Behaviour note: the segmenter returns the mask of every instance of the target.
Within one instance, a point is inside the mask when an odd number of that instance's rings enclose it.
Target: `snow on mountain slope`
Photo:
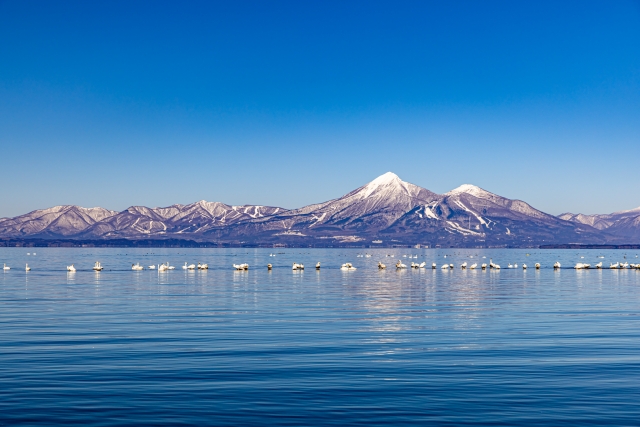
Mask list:
[[[451,191],[445,194],[445,201],[455,210],[456,207],[461,207],[463,211],[476,214],[476,219],[482,223],[481,215],[504,216],[521,219],[526,218],[553,222],[557,222],[557,218],[553,216],[540,211],[532,207],[523,201],[510,199],[494,194],[475,186],[466,184]]]
[[[558,219],[551,215],[542,212],[519,200],[513,200],[502,197],[473,185],[466,184],[442,195],[441,199],[422,205],[411,214],[425,220],[441,220],[457,222],[464,222],[464,228],[490,229],[497,223],[496,218],[502,218],[514,220],[536,220],[557,223]]]
[[[19,217],[0,220],[0,237],[72,237],[77,239],[167,237],[223,242],[266,243],[292,242],[310,244],[330,244],[334,242],[362,242],[370,239],[403,242],[421,241],[449,245],[513,245],[576,242],[602,243],[612,236],[593,227],[601,222],[589,223],[585,216],[553,216],[540,211],[522,201],[505,198],[473,185],[465,184],[441,195],[402,180],[395,173],[388,172],[339,198],[291,210],[253,205],[233,206],[218,202],[201,201],[186,205],[178,204],[160,208],[133,206],[119,213],[100,208],[86,209],[73,206],[62,206],[35,212]],[[636,216],[633,210],[610,215],[621,215],[606,228],[629,236],[636,227],[633,219],[640,214],[639,208]],[[623,218],[629,218],[616,229],[612,224]]]
[[[167,216],[175,212],[179,211],[179,205],[173,205],[171,208],[165,208],[155,209],[138,206],[131,207],[115,215],[97,223],[88,228],[81,233],[81,237],[87,238],[102,237],[138,237],[147,236],[151,234],[166,234],[167,228]]]
[[[353,227],[383,227],[390,224],[406,212],[421,203],[426,203],[441,198],[437,194],[413,184],[403,181],[391,171],[382,175],[365,185],[339,198],[327,202],[289,211],[286,215],[290,218],[297,218],[292,224],[310,227],[328,226]],[[282,215],[276,220],[287,221]]]
[[[589,215],[579,214],[565,213],[558,216],[558,218],[568,221],[581,224],[585,224],[591,226],[600,230],[603,230],[611,226],[614,222],[614,220],[610,219],[610,215]]]
[[[616,220],[611,226],[606,229],[606,231],[613,235],[617,236],[622,239],[627,243],[634,243],[640,240],[640,212],[634,216],[626,215]]]
[[[576,223],[589,225],[600,230],[604,230],[608,233],[612,235],[627,239],[631,238],[636,239],[640,238],[640,207],[634,209],[616,212],[609,214],[598,214],[590,215],[566,213],[557,216],[564,220]]]
[[[0,221],[0,236],[5,237],[18,237],[40,235],[44,236],[49,235],[70,236],[79,233],[97,222],[115,215],[117,212],[98,207],[94,208],[86,208],[70,205],[63,205],[41,210],[36,210],[20,216],[12,218],[5,218]]]
[[[189,205],[174,205],[163,208],[150,208],[135,206],[91,226],[82,233],[82,237],[123,237],[127,238],[175,234],[182,235],[201,234],[215,227],[223,227],[239,221],[257,218],[283,211],[283,208],[248,205],[242,206],[232,206],[217,202],[208,202],[203,200]]]
[[[394,239],[398,241],[446,239],[441,243],[459,244],[459,238],[470,239],[498,244],[542,242],[552,242],[557,239],[574,242],[596,237],[591,227],[567,222],[540,211],[521,201],[507,199],[472,185],[465,184],[447,193],[440,195],[401,180],[394,173],[387,173],[367,184],[337,199],[272,216],[254,220],[238,222],[224,231],[216,230],[215,237],[221,239],[233,238],[245,239],[251,236],[260,241],[278,236],[274,241],[281,241],[286,236],[291,236],[294,241],[301,242],[303,236],[313,239],[328,239],[349,236],[356,241],[371,239]]]
[[[538,210],[522,201],[505,198],[473,185],[465,184],[442,195],[440,200],[418,206],[404,215],[384,232],[389,233],[411,233],[427,240],[430,236],[447,241],[459,239],[470,241],[498,244],[508,244],[550,241],[560,239],[574,242],[583,240],[584,236],[596,240],[595,230],[588,226],[572,224]]]

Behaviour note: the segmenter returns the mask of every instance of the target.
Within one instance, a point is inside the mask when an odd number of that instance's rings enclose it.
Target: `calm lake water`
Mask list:
[[[466,425],[640,425],[640,270],[571,270],[576,262],[640,262],[637,250],[565,250],[285,249],[106,249],[0,248],[0,262],[12,267],[0,275],[0,425],[330,425]],[[503,267],[501,271],[460,270],[461,262],[488,262],[490,258]],[[437,263],[437,269],[395,271],[396,260]],[[167,261],[177,268],[171,272],[130,271],[134,261],[146,266]],[[182,271],[183,262],[208,262],[209,271]],[[250,263],[248,272],[233,272],[232,263]],[[343,262],[351,262],[359,269],[346,273],[338,268]],[[305,272],[292,272],[293,261],[306,264]],[[455,263],[455,271],[443,271],[438,267],[445,262]],[[98,274],[90,269],[97,259],[106,269]],[[551,267],[557,259],[566,267],[556,272]],[[65,272],[71,262],[79,269],[75,274]],[[389,266],[384,272],[376,268],[379,259]],[[534,262],[542,262],[542,270],[532,270]],[[509,262],[520,264],[518,269],[506,269]],[[403,253],[418,255],[417,259],[402,258]],[[318,260],[323,264],[319,272],[312,267]],[[531,266],[526,272],[519,267],[523,261]],[[370,252],[370,259],[356,256]],[[27,261],[33,270],[24,272]],[[268,273],[266,263],[275,265]]]

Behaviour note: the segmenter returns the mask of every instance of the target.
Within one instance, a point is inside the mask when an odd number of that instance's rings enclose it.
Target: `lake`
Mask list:
[[[0,248],[0,262],[12,268],[0,274],[0,425],[89,425],[94,426],[143,425],[516,425],[639,425],[640,411],[640,270],[572,270],[575,262],[604,263],[623,261],[640,264],[639,250],[330,249],[188,249]],[[489,258],[503,267],[500,271],[460,270],[460,263],[489,262]],[[146,267],[168,261],[177,268],[167,272],[130,270],[135,261]],[[393,265],[398,258],[406,264],[426,261],[427,269],[397,271]],[[183,263],[209,263],[208,271],[182,271]],[[249,271],[234,271],[231,264],[249,263]],[[105,271],[91,272],[94,261],[101,261]],[[292,262],[304,263],[305,271],[291,271]],[[352,262],[356,271],[340,271],[344,262]],[[454,270],[439,269],[444,262],[456,265]],[[66,266],[74,263],[77,273],[67,273]],[[554,261],[561,261],[563,269],[553,271]],[[387,264],[387,270],[378,271],[377,261]],[[312,267],[320,260],[321,271]],[[25,262],[33,268],[25,273]]]

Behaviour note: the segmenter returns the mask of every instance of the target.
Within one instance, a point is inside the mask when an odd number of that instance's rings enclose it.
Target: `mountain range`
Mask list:
[[[392,172],[388,172],[359,188],[337,199],[296,209],[253,205],[233,206],[218,202],[201,201],[186,205],[178,204],[162,208],[134,206],[120,212],[99,208],[85,208],[67,205],[34,211],[17,217],[0,219],[0,239],[67,239],[77,241],[111,239],[184,239],[223,245],[269,245],[278,244],[296,246],[384,246],[417,244],[446,247],[533,247],[542,245],[574,243],[583,244],[632,243],[640,241],[640,208],[606,215],[587,215],[567,213],[555,216],[539,211],[523,201],[504,198],[473,185],[466,184],[441,195],[402,180]]]

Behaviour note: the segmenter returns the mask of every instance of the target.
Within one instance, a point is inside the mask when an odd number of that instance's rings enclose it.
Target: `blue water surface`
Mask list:
[[[0,274],[0,425],[364,425],[640,425],[640,270],[572,270],[575,262],[604,263],[623,261],[640,264],[639,251],[630,250],[332,249],[127,249],[67,248],[0,248],[0,262],[12,268]],[[491,260],[502,265],[502,271],[462,270],[459,266],[463,261],[483,263]],[[168,272],[130,270],[135,261],[146,267],[168,261],[177,268]],[[392,265],[400,258],[405,264],[426,261],[427,269],[397,271]],[[209,271],[182,271],[183,263],[208,262]],[[250,263],[249,271],[233,271],[232,263]],[[306,271],[291,271],[293,261],[306,264]],[[90,269],[98,259],[106,269],[98,274]],[[340,271],[343,262],[352,262],[357,271]],[[454,263],[455,270],[441,270],[443,263]],[[551,265],[559,259],[564,268],[554,271]],[[67,273],[66,266],[74,263],[77,273]],[[376,266],[379,260],[389,266],[380,272]],[[535,262],[543,263],[540,270],[532,269]],[[312,267],[320,260],[321,271]]]

